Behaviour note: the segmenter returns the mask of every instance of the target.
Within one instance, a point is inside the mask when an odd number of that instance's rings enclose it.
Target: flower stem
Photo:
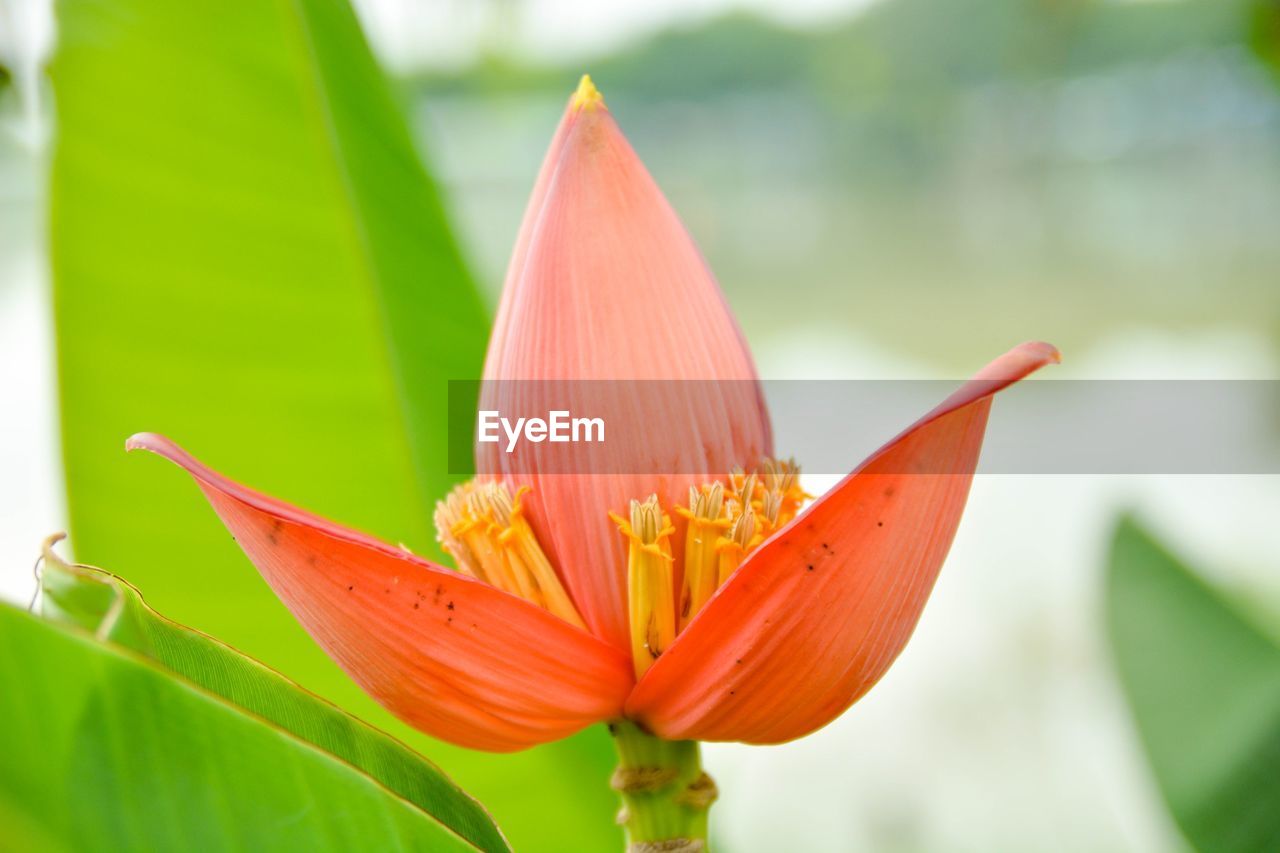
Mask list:
[[[621,794],[623,806],[618,819],[626,831],[629,853],[701,853],[707,850],[707,813],[717,794],[716,785],[701,767],[698,741],[667,741],[649,734],[631,722],[619,721],[609,725],[621,760],[610,784]]]

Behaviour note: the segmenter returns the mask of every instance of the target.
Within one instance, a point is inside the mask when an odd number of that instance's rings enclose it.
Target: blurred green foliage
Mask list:
[[[1280,0],[1254,0],[1250,22],[1250,43],[1256,53],[1271,69],[1276,76],[1277,83],[1280,84]]]
[[[1034,336],[1078,353],[1139,326],[1175,334],[1223,326],[1272,337],[1280,326],[1280,289],[1274,286],[1280,249],[1273,232],[1280,210],[1280,93],[1249,44],[1254,0],[1123,2],[1072,0],[885,0],[848,17],[799,30],[740,14],[663,32],[618,53],[564,66],[493,57],[462,71],[420,73],[408,79],[462,218],[467,245],[491,281],[498,280],[528,181],[520,177],[535,169],[554,119],[536,119],[562,103],[578,72],[590,70],[619,121],[705,251],[753,342],[847,336],[954,365],[988,358],[993,350]],[[810,301],[779,311],[779,288],[801,282]]]
[[[129,850],[351,850],[382,843],[388,849],[475,850],[423,812],[341,761],[282,735],[279,731],[118,649],[95,642],[90,634],[49,623],[9,605],[0,604],[0,689],[8,695],[22,694],[27,701],[5,704],[0,740],[6,771],[0,779],[0,813],[5,821],[3,848],[18,851]]]
[[[944,150],[954,142],[945,129],[958,116],[942,113],[974,86],[1053,81],[1242,43],[1247,33],[1252,0],[1196,0],[1192,2],[1120,3],[1101,0],[892,0],[878,3],[847,21],[820,28],[794,29],[741,12],[682,29],[665,30],[647,41],[590,62],[592,74],[618,102],[672,100],[707,103],[727,94],[771,90],[810,100],[826,113],[855,123],[836,129],[857,139],[859,162],[850,164],[860,174],[868,173],[867,160],[900,163],[903,175],[926,179],[918,170],[935,162],[928,151],[900,145],[905,138]],[[458,73],[423,72],[409,81],[431,93],[491,94],[498,92],[564,92],[576,68],[520,64],[499,55]]]
[[[47,544],[41,574],[43,623],[10,607],[0,607],[0,631],[7,638],[0,659],[0,686],[8,696],[21,693],[27,701],[0,705],[0,744],[6,771],[0,778],[0,813],[6,816],[5,850],[104,849],[276,849],[349,850],[354,845],[388,849],[509,850],[485,810],[421,757],[229,647],[168,620],[148,608],[137,591],[106,571],[64,563]]]
[[[63,441],[72,541],[81,560],[124,566],[161,610],[246,652],[428,754],[489,806],[512,841],[524,850],[613,847],[621,835],[610,819],[616,801],[606,785],[613,755],[602,731],[515,756],[487,756],[439,744],[411,731],[369,700],[315,646],[258,577],[187,479],[153,459],[125,458],[122,440],[141,429],[165,432],[235,478],[423,554],[436,552],[430,525],[432,505],[449,487],[444,436],[447,379],[477,377],[487,332],[485,311],[452,238],[434,183],[422,166],[402,114],[346,3],[314,0],[293,3],[70,0],[59,7],[60,42],[52,71],[59,131],[52,164],[51,243]],[[544,819],[553,809],[569,828]]]
[[[1272,851],[1280,834],[1280,656],[1280,646],[1134,522],[1126,520],[1119,525],[1112,544],[1106,591],[1106,619],[1119,675],[1156,780],[1175,819],[1195,848],[1205,851]]]

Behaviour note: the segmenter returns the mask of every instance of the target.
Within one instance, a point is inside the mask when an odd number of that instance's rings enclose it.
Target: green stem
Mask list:
[[[629,853],[697,853],[707,850],[707,812],[717,795],[715,784],[701,768],[699,744],[695,741],[667,741],[648,734],[632,722],[621,721],[610,724],[610,731],[614,735],[620,761],[611,783],[620,794],[623,804],[618,820],[626,829]]]

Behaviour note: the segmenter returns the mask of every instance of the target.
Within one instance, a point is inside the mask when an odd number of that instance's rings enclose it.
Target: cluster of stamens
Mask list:
[[[642,676],[757,546],[796,515],[807,496],[798,484],[798,466],[791,460],[765,459],[757,471],[734,470],[726,479],[691,487],[687,504],[672,507],[677,518],[684,523],[683,571],[677,577],[671,539],[678,531],[656,495],[630,502],[627,516],[608,514],[627,541],[628,608],[632,656],[637,677]],[[437,508],[435,518],[440,542],[462,571],[530,601],[580,627],[584,624],[522,512],[521,498],[529,489],[521,488],[513,495],[502,483],[472,483],[457,487]]]
[[[673,578],[674,559],[669,541],[676,531],[655,494],[643,501],[631,500],[629,519],[610,514],[628,543],[628,592],[633,661],[637,677],[642,676],[756,547],[795,516],[807,496],[798,484],[798,467],[793,460],[765,460],[757,472],[734,471],[724,480],[691,487],[687,504],[673,507],[677,516],[685,521],[683,562],[678,591]]]
[[[523,513],[521,499],[528,489],[522,487],[514,495],[501,483],[477,483],[472,481],[455,488],[446,499],[437,503],[434,519],[440,544],[453,558],[459,570],[540,606],[579,627],[585,626]]]

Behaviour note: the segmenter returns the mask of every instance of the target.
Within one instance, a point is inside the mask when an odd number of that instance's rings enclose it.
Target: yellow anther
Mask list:
[[[772,530],[776,528],[779,522],[782,503],[783,498],[782,493],[775,491],[766,491],[761,502],[763,520],[767,522],[767,527]]]
[[[798,479],[800,470],[794,459],[783,460],[765,459],[761,464],[765,494],[761,502],[762,513],[770,532],[783,526],[794,518],[806,499],[810,497],[800,486]]]
[[[669,540],[674,531],[667,517],[662,511],[656,495],[651,495],[646,501],[630,501],[628,520],[610,512],[610,516],[628,541],[628,562],[627,567],[630,631],[634,668],[638,679],[673,641],[676,633],[673,582],[673,561]]]
[[[477,575],[497,587],[513,594],[520,594],[520,586],[510,568],[503,552],[498,546],[493,523],[484,493],[488,486],[469,483],[464,486],[464,495],[457,521],[448,532],[464,545],[473,557]]]
[[[715,543],[732,522],[725,514],[724,483],[717,482],[709,486],[690,488],[689,508],[677,507],[676,511],[688,521],[685,541],[684,566],[681,588],[679,615],[679,630],[683,629],[713,595],[718,585],[718,557]]]
[[[526,578],[532,589],[527,597],[574,625],[586,627],[541,547],[531,527],[523,514],[522,496],[529,491],[528,487],[521,487],[513,498],[504,486],[490,497],[494,511],[504,513],[499,522],[498,542],[505,548],[509,563],[517,576]]]
[[[438,539],[462,571],[547,609],[561,618],[579,627],[586,627],[523,515],[520,498],[528,488],[519,489],[514,497],[505,485],[498,483],[478,484],[472,481],[454,489],[446,499],[437,504],[435,516]]]
[[[464,528],[471,519],[467,501],[473,484],[468,483],[454,488],[446,498],[437,502],[434,517],[438,541],[442,547],[453,559],[461,572],[489,581],[477,556],[472,550],[455,532]]]
[[[506,528],[511,506],[511,497],[505,486],[499,483],[486,483],[473,488],[468,501],[472,522],[458,529],[458,533],[477,554],[494,584],[543,607],[543,602],[529,573],[522,565],[511,559],[508,549],[503,546],[501,535]]]
[[[798,474],[798,467],[793,459],[784,460],[766,459],[762,461],[761,467],[765,486],[769,491],[786,492],[795,485]]]
[[[755,544],[756,528],[755,511],[748,507],[735,521],[727,537],[721,537],[717,542],[716,549],[718,556],[718,584],[723,585],[742,563],[751,547]]]
[[[737,502],[739,512],[750,506],[756,501],[759,484],[757,474],[753,472],[749,474],[739,471],[733,477],[732,483],[735,491],[734,498]]]

